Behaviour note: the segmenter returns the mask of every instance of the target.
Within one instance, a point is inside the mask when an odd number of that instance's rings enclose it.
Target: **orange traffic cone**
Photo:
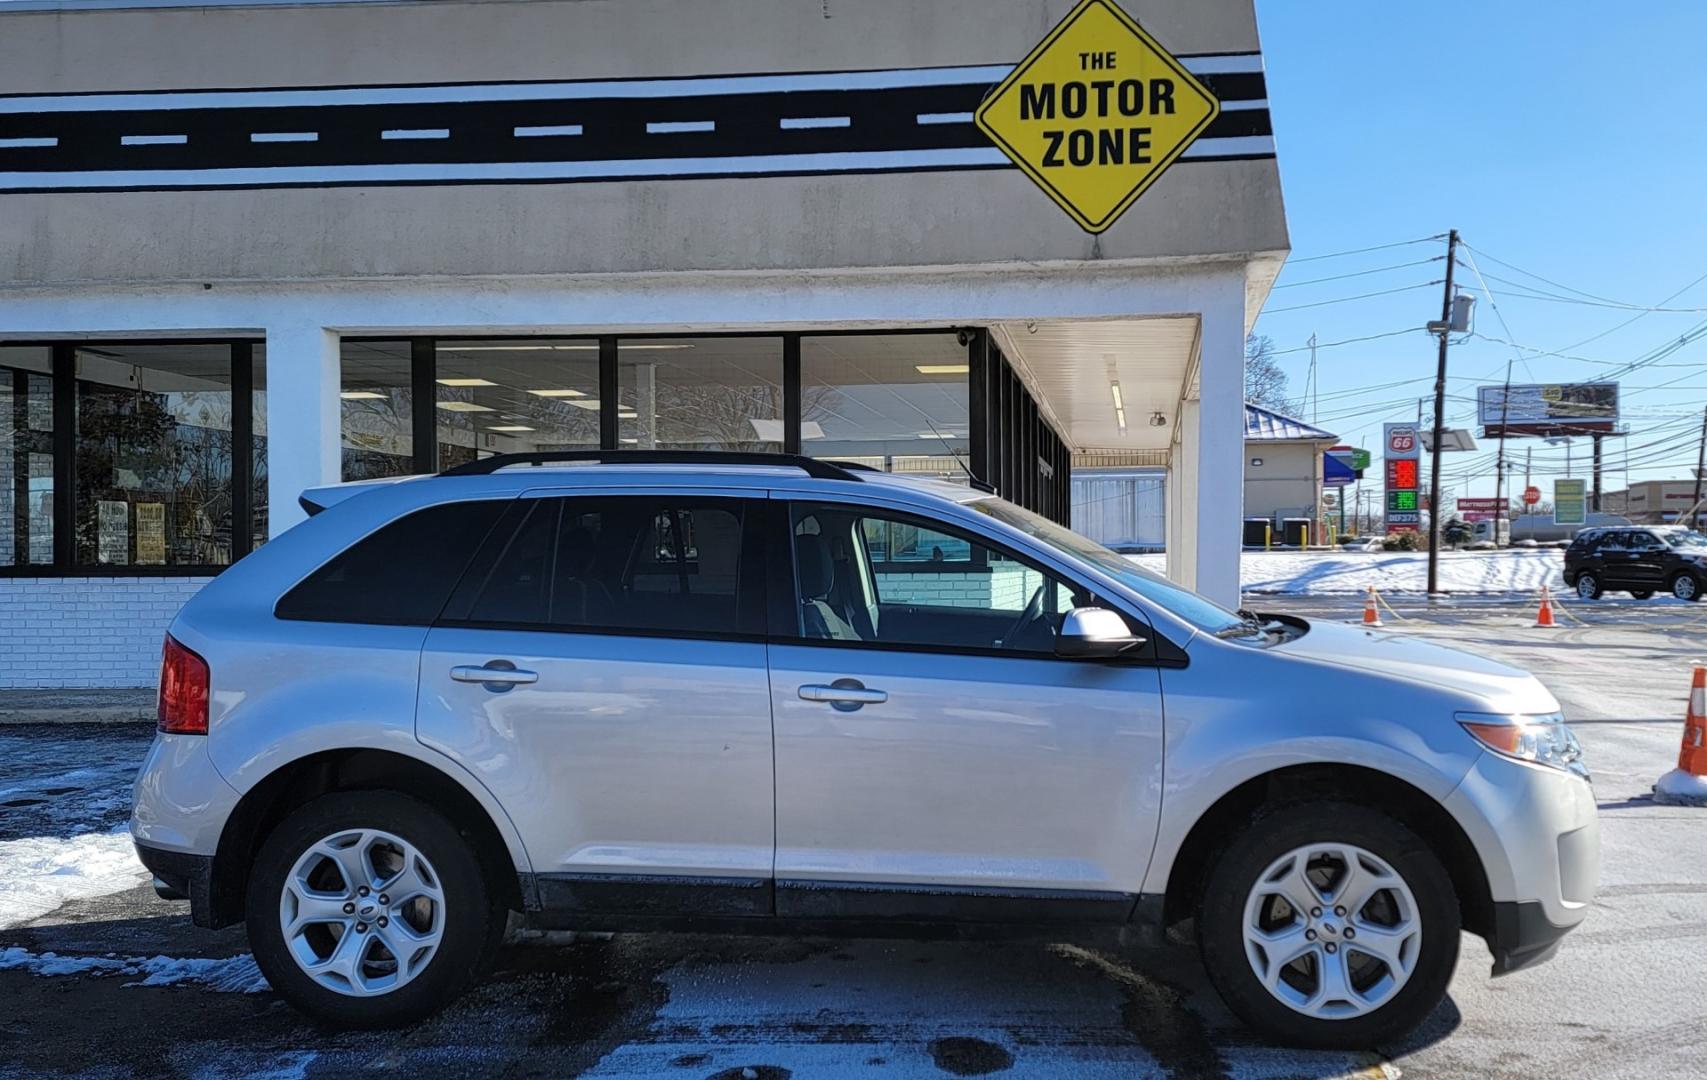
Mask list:
[[[1368,585],[1366,592],[1366,600],[1361,625],[1373,627],[1382,627],[1383,624],[1380,619],[1377,604],[1376,592],[1373,585]]]
[[[1686,710],[1685,722],[1677,768],[1661,777],[1654,787],[1656,802],[1678,805],[1707,805],[1707,667],[1697,666],[1694,670],[1693,682]]]
[[[1541,588],[1540,606],[1538,612],[1536,621],[1533,625],[1538,628],[1556,628],[1549,587],[1544,583]]]

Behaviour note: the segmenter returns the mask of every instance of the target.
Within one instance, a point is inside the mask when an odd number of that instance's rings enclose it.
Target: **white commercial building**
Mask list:
[[[301,518],[300,491],[343,478],[430,471],[489,452],[638,447],[789,451],[977,480],[1038,511],[1065,519],[1073,454],[1105,452],[1167,471],[1169,575],[1228,605],[1236,602],[1244,456],[1243,341],[1289,248],[1252,0],[1127,0],[1128,11],[1219,103],[1219,112],[1111,228],[1087,234],[971,121],[984,98],[1074,5],[1064,0],[721,0],[202,3],[23,0],[0,7],[0,686],[147,686],[170,614],[210,576]]]

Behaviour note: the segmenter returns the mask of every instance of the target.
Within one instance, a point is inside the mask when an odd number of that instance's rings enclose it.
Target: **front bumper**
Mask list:
[[[1494,958],[1492,973],[1498,976],[1544,961],[1555,953],[1562,937],[1586,918],[1599,877],[1599,836],[1597,810],[1592,788],[1584,779],[1556,769],[1522,763],[1485,751],[1445,804],[1466,830],[1479,854],[1488,882],[1493,907],[1487,942]]]

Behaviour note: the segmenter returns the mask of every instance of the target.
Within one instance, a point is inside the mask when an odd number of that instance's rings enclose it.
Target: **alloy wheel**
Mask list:
[[[1578,577],[1576,585],[1576,592],[1579,598],[1589,600],[1595,599],[1599,592],[1597,580],[1591,574],[1583,574]]]
[[[1683,600],[1694,600],[1700,590],[1700,585],[1694,577],[1687,573],[1679,573],[1673,581],[1672,591],[1675,598]]]
[[[1275,860],[1252,886],[1245,905],[1243,931],[1246,956],[1258,980],[1269,993],[1295,1011],[1318,1019],[1339,1020],[1369,1014],[1390,1001],[1408,983],[1421,955],[1422,926],[1417,903],[1408,883],[1387,863],[1363,848],[1348,844],[1320,843],[1300,847]]]
[[[437,951],[445,929],[444,892],[437,872],[419,850],[397,835],[377,829],[353,829],[332,834],[309,846],[293,866],[280,893],[279,918],[287,948],[302,971],[326,988],[347,996],[368,997],[389,993],[410,982],[426,968]]]

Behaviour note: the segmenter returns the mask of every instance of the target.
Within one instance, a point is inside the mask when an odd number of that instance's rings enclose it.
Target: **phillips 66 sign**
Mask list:
[[[1385,531],[1390,532],[1416,531],[1420,524],[1420,471],[1421,441],[1419,429],[1413,424],[1385,424],[1384,428],[1383,447],[1385,482]]]

